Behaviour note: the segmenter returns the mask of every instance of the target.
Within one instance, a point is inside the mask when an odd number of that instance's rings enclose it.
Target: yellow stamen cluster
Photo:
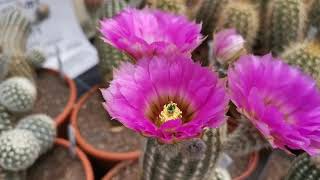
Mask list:
[[[163,106],[163,110],[161,112],[159,116],[159,125],[160,125],[170,120],[174,120],[177,119],[182,118],[182,112],[178,107],[176,103],[174,103],[171,101],[170,103],[166,104]]]

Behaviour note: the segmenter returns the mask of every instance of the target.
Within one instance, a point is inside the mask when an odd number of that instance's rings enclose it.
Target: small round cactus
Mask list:
[[[5,131],[7,131],[13,128],[13,123],[14,119],[12,115],[8,112],[7,111],[5,107],[1,105],[0,106],[0,134]]]
[[[41,148],[40,154],[42,154],[46,152],[53,146],[54,140],[56,137],[56,131],[54,121],[48,116],[44,114],[36,114],[34,115],[30,115],[26,117],[19,121],[16,128],[21,129],[28,130],[33,133],[33,134],[38,140],[40,144],[40,148]]]
[[[18,129],[14,129],[3,133],[0,137],[0,164],[3,169],[13,171],[17,171],[24,170],[31,166],[35,161],[38,157],[40,152],[40,146],[38,141],[30,131]]]
[[[33,67],[36,68],[40,68],[43,63],[44,63],[46,59],[45,55],[40,51],[42,50],[34,49],[32,50],[28,52],[27,51],[26,59],[29,64]]]
[[[8,79],[0,84],[0,104],[1,104],[7,108],[10,112],[14,112],[21,113],[26,112],[32,110],[34,104],[36,99],[36,95],[37,93],[36,88],[33,83],[29,80],[25,78],[21,77],[13,77]]]

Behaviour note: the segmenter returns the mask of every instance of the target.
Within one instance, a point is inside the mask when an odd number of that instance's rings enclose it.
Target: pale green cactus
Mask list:
[[[29,64],[31,66],[34,68],[40,68],[43,63],[45,62],[46,58],[44,54],[41,50],[37,49],[32,49],[31,51],[27,52],[26,56],[26,60]]]

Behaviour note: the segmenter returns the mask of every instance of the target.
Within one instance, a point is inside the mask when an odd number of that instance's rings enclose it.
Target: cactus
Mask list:
[[[209,180],[231,180],[231,177],[229,173],[226,169],[222,168],[215,168],[213,173],[213,177]]]
[[[286,46],[288,46],[291,42],[300,41],[304,39],[305,32],[306,28],[306,8],[304,2],[300,0],[274,0],[269,3],[267,19],[267,25],[264,27],[268,27],[268,31],[266,35],[266,39],[267,43],[266,47],[270,49],[275,53],[278,54],[282,52]]]
[[[177,144],[173,145],[165,145],[159,144],[156,140],[152,139],[148,139],[144,150],[143,163],[143,168],[142,179],[147,180],[169,179],[182,180],[196,179],[198,180],[207,179],[212,176],[212,171],[215,165],[220,154],[221,145],[221,141],[223,134],[223,129],[207,129],[204,133],[201,141],[193,141],[185,143],[181,142]],[[190,154],[199,154],[195,156],[190,156]],[[185,153],[187,151],[191,153]]]
[[[40,68],[43,63],[45,62],[46,58],[42,51],[37,49],[34,49],[32,50],[28,52],[27,52],[26,56],[26,60],[29,64],[31,66],[34,68]]]
[[[245,155],[246,155],[253,152],[258,151],[264,148],[266,148],[270,146],[269,144],[255,127],[248,122],[248,120],[244,120],[246,121],[241,121],[238,126],[228,137],[224,143],[223,141],[223,152],[224,150],[227,154],[240,155],[238,156]]]
[[[249,49],[251,48],[258,34],[259,26],[259,15],[254,5],[248,2],[241,2],[233,1],[235,2],[230,2],[224,9],[218,22],[218,30],[221,30],[225,28],[235,28],[244,38],[245,39]]]
[[[24,170],[31,166],[35,161],[38,157],[40,152],[40,146],[38,140],[33,136],[32,132],[25,130],[15,129],[1,134],[0,139],[0,164],[3,169],[13,171],[19,171]]]
[[[301,154],[303,155],[298,156],[292,163],[291,167],[287,176],[286,175],[286,180],[319,180],[320,178],[320,161],[319,156],[314,157],[310,157],[310,156],[306,154]]]
[[[28,79],[21,77],[14,77],[8,79],[0,84],[0,104],[7,108],[8,111],[12,112],[23,113],[32,110],[34,104],[36,99],[36,87]]]
[[[302,43],[296,43],[288,47],[281,56],[288,64],[299,67],[303,71],[311,76],[317,81],[318,85],[320,85],[320,44],[316,42],[304,42]]]
[[[33,81],[34,75],[34,71],[26,61],[25,57],[26,43],[29,34],[31,30],[29,20],[24,16],[22,14],[19,10],[15,9],[9,11],[5,14],[1,16],[0,21],[0,45],[4,54],[8,55],[10,59],[9,69],[8,76],[22,76],[27,78]]]
[[[5,78],[8,72],[8,67],[10,58],[2,53],[1,54],[1,49],[0,52],[0,82]]]
[[[185,5],[184,0],[147,0],[147,5],[151,7],[151,8],[160,9],[164,11],[172,12],[178,14],[184,14],[186,10],[186,6]]]
[[[44,154],[45,153],[53,146],[54,140],[56,136],[56,131],[54,122],[51,118],[46,115],[42,114],[38,114],[34,115],[30,115],[26,117],[19,121],[16,128],[19,129],[27,130],[33,133],[33,134],[38,140],[39,141],[41,150],[40,149],[40,154]]]
[[[13,128],[13,125],[14,119],[13,115],[8,112],[4,106],[0,105],[0,134],[5,131],[7,131]]]
[[[308,17],[310,25],[312,25],[318,28],[320,28],[320,1],[318,0],[314,0],[310,7],[311,7],[309,14],[309,19]]]
[[[196,18],[198,22],[202,22],[202,33],[211,37],[218,20],[218,18],[219,18],[223,8],[221,8],[225,6],[228,4],[229,0],[204,0],[201,6]]]
[[[0,179],[3,180],[25,180],[26,175],[26,171],[17,172],[9,171],[4,170],[0,168]]]

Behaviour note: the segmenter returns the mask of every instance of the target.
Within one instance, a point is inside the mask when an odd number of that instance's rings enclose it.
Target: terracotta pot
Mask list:
[[[58,130],[58,134],[64,137],[65,137],[66,131],[66,127],[68,123],[68,118],[71,112],[76,101],[77,95],[77,90],[75,82],[71,79],[64,75],[63,77],[65,82],[69,89],[69,95],[68,101],[64,108],[64,109],[60,114],[55,117],[54,118]],[[60,77],[60,73],[58,71],[50,69],[44,68],[43,68],[39,70],[42,71],[44,71],[53,75],[53,76],[57,76]]]
[[[81,97],[75,106],[72,113],[71,118],[71,123],[74,129],[76,140],[80,147],[88,154],[94,158],[105,163],[106,162],[117,162],[119,161],[136,159],[140,156],[140,151],[125,152],[123,153],[115,152],[111,152],[100,150],[96,148],[87,142],[81,135],[78,126],[77,127],[78,114],[81,108],[85,103],[92,95],[96,93],[100,93],[99,88],[99,86],[95,86],[88,92]]]
[[[77,156],[81,162],[86,176],[86,180],[94,180],[94,176],[92,167],[89,160],[88,159],[84,152],[83,152],[78,148],[77,147],[75,151]],[[65,148],[69,148],[70,144],[68,141],[60,138],[57,138],[55,141],[55,146],[60,146]]]

